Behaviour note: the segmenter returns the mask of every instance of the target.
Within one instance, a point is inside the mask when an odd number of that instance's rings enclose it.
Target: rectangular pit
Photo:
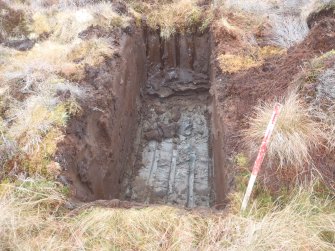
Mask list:
[[[110,102],[106,104],[106,111],[89,109],[80,120],[72,122],[67,138],[76,143],[76,150],[64,148],[62,157],[68,165],[67,175],[76,191],[76,197],[82,200],[117,199],[135,201],[143,203],[179,205],[189,207],[208,207],[222,202],[225,195],[222,191],[216,194],[216,190],[223,187],[224,181],[215,179],[214,174],[224,178],[224,170],[213,163],[211,146],[213,141],[211,104],[212,100],[209,94],[210,84],[210,70],[211,42],[209,32],[203,33],[195,31],[184,35],[178,34],[167,40],[162,40],[159,35],[159,31],[143,31],[123,38],[120,64],[115,63],[117,69],[111,69],[111,74],[118,73],[105,88],[114,95]],[[78,136],[78,124],[81,128]]]
[[[139,127],[139,145],[135,165],[124,185],[125,190],[124,199],[145,203],[175,204],[190,207],[207,207],[211,205],[212,162],[210,150],[210,128],[208,108],[209,104],[209,63],[210,51],[208,34],[177,35],[166,41],[161,40],[158,33],[152,32],[147,35],[148,80],[143,90],[141,123]]]

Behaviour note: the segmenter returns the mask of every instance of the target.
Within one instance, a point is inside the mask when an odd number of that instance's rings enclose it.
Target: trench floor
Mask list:
[[[208,95],[203,93],[186,96],[175,96],[163,99],[159,98],[151,98],[144,104],[143,113],[141,135],[138,157],[136,161],[136,172],[132,180],[128,186],[128,196],[133,200],[140,202],[149,203],[176,204],[188,207],[208,207],[210,204],[210,200],[212,165],[209,148],[209,132],[207,103]]]

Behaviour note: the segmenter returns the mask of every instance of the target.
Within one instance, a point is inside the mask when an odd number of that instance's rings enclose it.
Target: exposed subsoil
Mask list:
[[[131,33],[113,34],[114,44],[120,44],[118,54],[97,69],[87,69],[87,79],[85,83],[93,92],[92,99],[84,104],[84,114],[73,120],[68,128],[66,138],[60,146],[59,159],[66,168],[65,177],[74,188],[75,196],[82,200],[111,199],[123,199],[146,203],[161,203],[176,204],[189,207],[202,206],[209,206],[213,200],[212,187],[212,163],[210,146],[209,75],[210,47],[210,37],[208,33],[195,32],[185,35],[178,34],[164,42],[160,37],[158,32],[137,30]],[[92,33],[107,35],[100,29],[89,29],[86,34]]]
[[[65,138],[60,145],[57,158],[64,170],[65,177],[61,177],[72,185],[76,197],[82,200],[94,200],[100,198],[106,199],[119,198],[122,178],[125,172],[125,167],[130,166],[134,161],[134,156],[128,153],[134,152],[134,139],[136,138],[140,115],[139,111],[141,106],[140,95],[141,86],[146,82],[146,64],[143,63],[146,59],[144,42],[142,32],[134,30],[130,36],[121,30],[116,30],[107,37],[118,49],[112,58],[106,58],[105,62],[97,68],[86,67],[86,78],[82,85],[88,89],[89,95],[88,99],[82,104],[83,112],[80,116],[72,119],[67,129]],[[99,34],[104,34],[99,27]]]
[[[186,35],[177,35],[166,41],[161,40],[158,33],[149,32],[147,36],[148,80],[143,90],[142,122],[139,128],[140,140],[137,159],[127,182],[124,196],[129,199],[141,202],[177,204],[189,207],[202,206],[209,206],[210,202],[212,164],[209,147],[210,135],[209,115],[208,111],[209,99],[208,91],[210,87],[208,74],[210,50],[209,43],[209,35],[197,33]]]
[[[144,106],[147,112],[143,114],[141,127],[142,133],[138,159],[136,163],[135,167],[138,172],[128,186],[128,198],[139,202],[176,204],[185,205],[189,207],[200,206],[209,206],[210,186],[210,173],[212,169],[209,147],[209,132],[207,104],[208,104],[208,94],[204,93],[187,96],[180,96],[172,97],[167,100],[148,100]]]

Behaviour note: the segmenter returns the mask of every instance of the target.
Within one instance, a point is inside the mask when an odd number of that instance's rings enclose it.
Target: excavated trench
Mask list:
[[[162,41],[157,33],[148,33],[146,44],[148,71],[148,79],[143,89],[141,121],[139,128],[139,136],[140,140],[134,167],[125,183],[125,198],[140,202],[178,204],[189,207],[200,206],[209,206],[211,201],[212,164],[210,150],[210,128],[208,108],[209,104],[209,64],[210,52],[209,34],[176,35],[167,41]]]
[[[60,159],[67,165],[66,175],[72,185],[76,197],[83,200],[110,199],[117,199],[147,203],[178,205],[189,207],[208,207],[223,202],[224,180],[216,181],[214,174],[223,177],[221,168],[213,163],[213,153],[211,145],[215,139],[212,126],[211,98],[209,93],[211,69],[210,65],[211,49],[211,40],[210,33],[194,32],[186,35],[178,34],[167,40],[162,40],[156,31],[144,30],[122,38],[120,54],[122,59],[111,72],[118,72],[118,76],[109,81],[106,87],[109,91],[101,91],[102,98],[112,90],[114,99],[103,109],[92,109],[92,103],[80,120],[73,121],[70,125]],[[78,125],[80,125],[80,132],[78,137]],[[218,194],[215,190],[222,190]]]

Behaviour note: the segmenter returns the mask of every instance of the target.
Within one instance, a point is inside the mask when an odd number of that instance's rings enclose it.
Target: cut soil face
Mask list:
[[[148,79],[144,91],[141,123],[140,128],[140,143],[136,162],[126,186],[124,197],[138,202],[178,204],[190,207],[199,206],[210,206],[210,185],[212,165],[209,148],[209,128],[208,101],[209,79],[208,75],[209,61],[208,35],[193,35],[185,36],[177,35],[166,42],[159,39],[159,33],[150,33],[147,35]]]
[[[121,199],[145,203],[174,204],[190,207],[209,206],[213,203],[212,178],[213,169],[210,145],[211,131],[209,107],[210,103],[209,93],[210,85],[209,73],[210,49],[210,34],[195,32],[184,35],[178,34],[167,40],[162,40],[159,35],[159,31],[144,31],[144,33],[137,31],[130,35],[123,34],[120,40],[120,59],[116,59],[110,69],[96,70],[95,80],[108,72],[118,73],[120,77],[112,77],[99,92],[100,102],[105,101],[104,109],[91,109],[98,102],[94,99],[80,120],[72,121],[60,155],[68,167],[66,177],[71,182],[77,197],[82,200],[111,199]],[[97,81],[90,79],[87,84],[92,81],[97,85]],[[77,134],[80,126],[80,135]]]
[[[148,79],[144,91],[141,125],[140,130],[140,144],[135,166],[126,187],[125,198],[140,202],[177,204],[189,207],[202,206],[210,206],[210,200],[212,164],[209,147],[210,130],[208,109],[209,101],[208,91],[210,86],[208,76],[210,51],[208,34],[177,35],[166,41],[161,40],[158,33],[149,32],[147,36],[147,50],[149,71]]]

